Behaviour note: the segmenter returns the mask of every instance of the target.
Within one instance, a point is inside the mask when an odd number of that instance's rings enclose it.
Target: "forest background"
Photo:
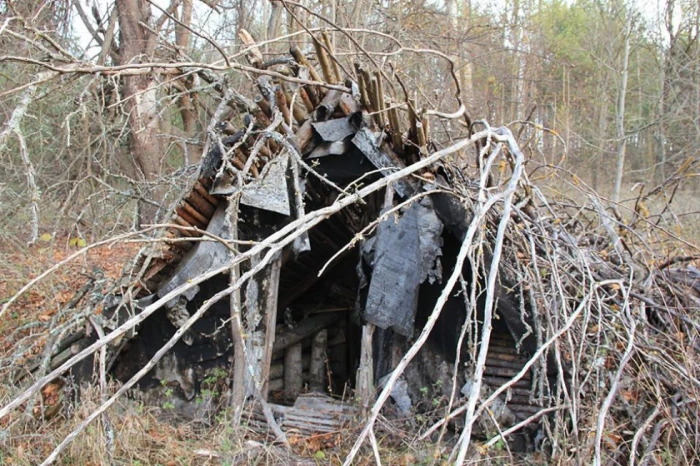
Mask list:
[[[283,38],[265,48],[268,54],[285,52],[293,40],[310,49],[300,36],[281,37],[301,30],[280,2],[240,0],[94,1],[0,1],[0,122],[0,171],[0,235],[4,242],[23,244],[58,235],[89,242],[154,219],[160,207],[184,185],[179,177],[193,174],[206,141],[206,129],[216,105],[203,92],[216,86],[193,71],[198,67],[218,71],[240,90],[251,86],[251,74],[221,58],[242,50],[238,30],[247,29],[257,40]],[[681,175],[687,180],[663,198],[678,195],[678,213],[694,231],[692,197],[696,195],[700,137],[700,5],[693,1],[626,2],[618,0],[468,2],[464,1],[373,1],[337,2],[323,0],[304,4],[337,26],[356,30],[357,38],[387,67],[402,75],[429,109],[454,109],[454,86],[446,58],[453,60],[469,115],[492,125],[507,125],[517,132],[534,166],[550,166],[569,171],[612,200],[633,199]],[[447,123],[432,132],[435,144],[446,144],[466,134],[466,127]],[[333,35],[341,56],[350,63],[359,56],[340,35]],[[300,20],[307,28],[330,27],[328,23],[300,9]],[[421,48],[441,51],[447,56],[420,54]],[[144,62],[163,66],[145,68]],[[231,61],[246,64],[242,56]]]

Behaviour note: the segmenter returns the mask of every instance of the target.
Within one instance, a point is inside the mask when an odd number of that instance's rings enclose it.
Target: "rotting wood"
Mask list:
[[[292,407],[277,405],[270,405],[272,410],[280,421],[280,427],[288,432],[297,432],[302,435],[308,436],[320,433],[327,433],[340,432],[347,425],[355,421],[358,414],[357,408],[347,403],[340,402],[329,397],[316,394],[301,395]],[[250,424],[253,429],[260,430],[265,430],[261,413],[253,411]]]
[[[261,68],[263,63],[263,56],[251,34],[245,29],[240,29],[238,35],[242,42],[248,49],[246,57],[250,64],[257,68]]]
[[[329,326],[340,319],[339,313],[327,313],[308,317],[292,328],[283,329],[277,333],[273,349],[273,353],[284,350],[293,345]]]
[[[321,43],[321,40],[314,36],[312,40],[313,40],[313,44],[316,51],[317,58],[323,74],[324,80],[329,83],[333,83],[335,79],[330,66],[329,59]]]
[[[367,414],[375,397],[374,380],[374,374],[373,370],[374,360],[372,347],[373,343],[373,336],[375,328],[374,324],[365,324],[362,329],[362,335],[360,343],[360,360],[356,378],[356,396],[359,405],[364,415]]]
[[[285,95],[280,85],[276,85],[273,90],[277,106],[281,110],[284,120],[288,125],[292,126],[292,119],[288,103]]]
[[[268,384],[270,377],[271,366],[273,351],[273,345],[275,340],[279,289],[279,282],[282,259],[280,257],[269,266],[269,273],[267,273],[263,284],[264,322],[264,343],[263,352],[261,360],[260,390],[263,396],[266,400],[268,393]]]
[[[321,76],[318,73],[312,64],[308,60],[306,57],[297,46],[292,46],[290,49],[290,53],[299,64],[304,66],[308,69],[312,79],[317,82],[322,80]]]
[[[324,388],[327,384],[326,375],[326,354],[328,342],[328,333],[326,329],[324,329],[314,335],[311,348],[311,358],[309,372],[309,387],[311,391],[318,392],[323,392]]]
[[[335,79],[334,83],[339,83],[343,82],[340,69],[337,60],[334,55],[335,52],[332,44],[327,30],[322,30],[321,34],[323,41],[327,48],[330,55],[330,60],[333,68]]]
[[[284,393],[286,398],[293,399],[297,397],[301,392],[303,387],[302,370],[302,346],[300,342],[286,348],[284,358]]]

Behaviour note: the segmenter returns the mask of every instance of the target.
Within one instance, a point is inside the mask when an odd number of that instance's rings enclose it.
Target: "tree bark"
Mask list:
[[[153,72],[141,75],[123,76],[123,99],[130,129],[129,139],[131,163],[134,168],[133,176],[140,186],[139,215],[140,223],[152,223],[156,220],[165,191],[154,183],[161,174],[160,160],[164,155],[164,146],[161,141],[160,121],[158,113],[158,82]],[[120,30],[119,65],[147,62],[152,59],[155,46],[155,38],[146,28],[151,22],[151,13],[150,4],[145,0],[116,0]]]
[[[628,17],[626,22],[624,43],[623,48],[623,61],[617,112],[616,121],[618,142],[617,163],[614,191],[612,197],[614,202],[619,202],[624,169],[626,144],[625,127],[625,110],[627,87],[629,68],[629,56],[631,29],[631,13]]]

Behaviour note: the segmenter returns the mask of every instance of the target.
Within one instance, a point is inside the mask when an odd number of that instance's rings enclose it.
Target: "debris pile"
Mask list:
[[[420,409],[428,390],[438,413],[422,435],[426,439],[449,427],[459,434],[452,458],[463,460],[474,437],[491,445],[503,438],[521,450],[537,448],[583,460],[651,455],[674,418],[686,436],[697,437],[696,366],[700,273],[683,258],[662,263],[646,245],[658,231],[638,218],[627,226],[580,182],[571,183],[589,200],[583,205],[552,203],[527,179],[525,158],[509,130],[471,122],[462,107],[452,116],[418,106],[396,73],[389,75],[375,63],[355,64],[347,76],[325,33],[313,38],[315,56],[293,47],[289,55],[265,61],[248,33],[242,32],[250,63],[260,71],[254,95],[246,96],[221,84],[221,103],[209,127],[208,149],[197,178],[185,190],[152,242],[109,294],[90,294],[75,305],[91,317],[69,337],[56,343],[46,364],[33,364],[33,383],[0,411],[1,418],[55,378],[70,371],[79,383],[109,373],[124,384],[87,423],[137,383],[146,396],[157,396],[167,384],[180,415],[208,422],[221,406],[231,406],[240,417],[253,399],[250,423],[285,440],[289,432],[330,432],[349,424],[363,428],[347,464],[367,438],[372,444],[374,424],[380,412],[402,416]],[[445,119],[459,119],[469,131],[469,137],[444,148],[431,138],[431,126]],[[683,452],[682,441],[666,440],[668,447]],[[466,170],[466,157],[478,160],[474,172]],[[28,382],[26,369],[16,379]]]

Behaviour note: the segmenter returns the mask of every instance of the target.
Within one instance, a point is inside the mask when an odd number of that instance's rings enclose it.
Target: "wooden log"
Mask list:
[[[185,220],[187,223],[200,229],[206,229],[206,221],[200,221],[199,219],[192,215],[182,205],[178,205],[176,208],[177,215],[181,218]]]
[[[231,301],[232,313],[238,313],[244,310],[244,314],[241,319],[248,323],[244,336],[236,318],[233,319],[234,345],[234,376],[232,394],[235,406],[240,407],[246,398],[251,398],[259,391],[265,399],[267,395],[269,375],[272,358],[272,342],[275,338],[277,303],[281,258],[278,258],[247,282],[245,292],[245,306],[241,301],[240,295],[233,295]],[[257,255],[251,258],[251,267],[255,267],[261,260]],[[235,280],[240,272],[234,269],[231,274],[231,280]],[[243,352],[239,345],[245,345],[245,358],[240,357]]]
[[[269,122],[272,114],[271,109],[268,102],[267,101],[262,95],[257,95],[254,97],[254,101],[258,106],[263,113],[267,118]]]
[[[522,368],[524,364],[520,361],[510,361],[504,360],[500,358],[488,357],[487,355],[486,363],[488,366],[495,367],[505,368],[513,370],[513,375],[518,372]]]
[[[295,61],[301,65],[305,66],[309,71],[311,77],[314,81],[321,82],[322,80],[320,76],[316,70],[313,66],[307,59],[301,51],[297,46],[291,46],[290,51],[291,55],[294,57]]]
[[[304,87],[299,87],[298,91],[301,99],[308,112],[310,113],[314,111],[315,107],[309,96],[309,95]]]
[[[371,111],[371,103],[368,90],[370,83],[366,80],[362,69],[359,63],[354,63],[354,65],[357,76],[358,88],[359,86],[361,97],[361,102],[364,107],[367,111]]]
[[[264,112],[260,106],[256,106],[256,107],[251,109],[251,113],[254,117],[257,123],[257,126],[262,129],[271,125],[271,121],[267,114]]]
[[[248,31],[244,29],[240,29],[238,35],[241,41],[246,47],[251,49],[246,53],[246,58],[251,65],[257,68],[261,68],[263,63],[263,58],[262,54],[259,49],[256,45],[256,42]]]
[[[403,152],[403,142],[401,136],[401,128],[397,108],[393,106],[388,110],[388,116],[390,121],[392,142],[394,147],[394,151]]]
[[[305,110],[303,102],[300,102],[301,98],[299,93],[299,97],[295,99],[287,86],[282,82],[280,85],[284,93],[286,100],[288,103],[295,121],[301,126],[308,117],[308,114]]]
[[[423,126],[424,137],[426,141],[426,144],[430,142],[430,136],[429,117],[427,113],[427,110],[423,109],[421,116],[422,127]]]
[[[416,123],[416,128],[417,144],[420,150],[421,156],[427,156],[427,146],[424,133],[423,128],[422,122],[418,121]]]
[[[342,318],[342,313],[327,313],[309,317],[303,320],[297,325],[291,329],[287,328],[278,331],[273,348],[273,353],[283,350],[295,344],[300,342],[304,339],[311,336],[334,323]]]
[[[287,100],[285,94],[279,84],[274,87],[274,92],[276,103],[281,112],[286,123],[291,127],[292,123],[292,119],[291,114]]]
[[[211,219],[213,215],[216,208],[208,202],[198,193],[194,190],[192,190],[186,200],[193,208],[203,215],[206,219]]]
[[[333,70],[335,77],[335,83],[340,83],[343,81],[341,75],[340,68],[336,59],[334,55],[335,52],[333,47],[327,30],[323,30],[321,34],[323,39],[324,43],[330,54],[330,60],[332,64]]]
[[[323,392],[326,385],[326,358],[328,339],[328,333],[327,329],[323,329],[314,336],[311,348],[311,356],[309,374],[309,387],[311,391],[319,392]]]
[[[302,372],[302,346],[300,342],[287,348],[285,352],[284,365],[284,389],[285,397],[289,399],[294,399],[300,394],[303,387]]]
[[[375,121],[380,128],[385,128],[385,123],[384,116],[382,112],[382,108],[381,103],[379,99],[380,92],[379,87],[379,83],[375,77],[371,77],[370,80],[371,85],[370,86],[371,91],[370,96],[374,110],[374,117]]]
[[[284,379],[281,377],[275,379],[271,379],[268,383],[268,393],[282,391],[284,388]]]
[[[194,226],[188,222],[178,215],[174,215],[173,218],[174,223],[189,229],[194,228]],[[184,236],[191,237],[197,237],[201,236],[201,233],[196,232],[192,230],[181,229],[180,231]]]
[[[305,154],[307,150],[306,150],[313,137],[312,121],[309,119],[298,129],[295,135],[296,140],[298,148],[301,154]]]
[[[187,200],[183,200],[180,205],[183,209],[185,211],[191,216],[205,229],[208,224],[210,219],[195,209]]]
[[[284,375],[284,356],[282,353],[280,358],[275,358],[275,359],[270,366],[269,379],[272,380],[279,379],[283,379]],[[304,352],[304,345],[302,342],[302,372],[308,372],[310,365],[311,357],[308,351]]]
[[[327,396],[321,396],[317,394],[299,395],[293,407],[273,404],[268,404],[283,430],[305,436],[311,436],[326,433],[338,433],[357,419],[357,408],[352,405],[335,400]],[[249,420],[249,426],[256,430],[264,432],[268,430],[264,415],[257,406],[252,412],[247,414]]]
[[[331,68],[328,57],[322,45],[320,40],[314,36],[312,40],[314,47],[316,51],[318,61],[321,68],[322,73],[327,83],[334,83],[334,76],[332,73]]]
[[[215,207],[219,204],[219,200],[213,196],[210,195],[208,191],[201,182],[203,180],[200,180],[194,184],[194,190],[204,198],[208,202]]]
[[[312,118],[316,121],[325,121],[329,119],[333,114],[340,101],[341,97],[343,93],[338,90],[334,89],[329,91],[321,102],[316,109]]]

